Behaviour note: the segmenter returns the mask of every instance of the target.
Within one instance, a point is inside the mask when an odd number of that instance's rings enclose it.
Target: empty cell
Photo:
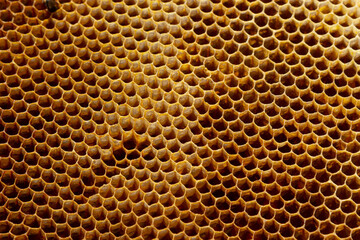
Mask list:
[[[4,238],[75,239],[130,239],[134,238],[155,239],[264,239],[320,239],[357,238],[355,205],[360,202],[358,190],[358,138],[357,105],[359,81],[356,63],[360,62],[357,51],[360,47],[356,34],[359,24],[356,4],[353,0],[321,2],[292,0],[266,1],[168,1],[156,2],[130,0],[109,2],[95,0],[68,2],[59,2],[59,11],[49,13],[44,4],[27,0],[0,3],[0,19],[4,22],[0,39],[0,102],[1,112],[0,137],[1,175],[0,216]]]

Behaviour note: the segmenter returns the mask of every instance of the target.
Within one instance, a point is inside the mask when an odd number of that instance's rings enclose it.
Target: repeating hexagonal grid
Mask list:
[[[360,132],[360,81],[357,65],[360,61],[360,4],[355,0],[211,0],[168,0],[160,1],[138,0],[60,0],[60,10],[50,14],[41,0],[0,0],[0,174],[0,239],[283,239],[359,239],[360,193],[359,165]]]

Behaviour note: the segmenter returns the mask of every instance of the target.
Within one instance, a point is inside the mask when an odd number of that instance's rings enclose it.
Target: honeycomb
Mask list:
[[[355,0],[121,0],[58,0],[59,9],[51,14],[43,0],[0,0],[0,239],[52,239],[158,239],[162,240],[203,239],[360,239],[360,70],[360,2]]]

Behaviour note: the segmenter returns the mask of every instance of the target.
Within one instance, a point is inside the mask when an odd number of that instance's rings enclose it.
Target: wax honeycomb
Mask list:
[[[201,239],[330,239],[360,239],[360,153],[360,79],[359,74],[360,54],[360,2],[355,0],[73,0],[58,0],[58,10],[51,14],[43,0],[0,0],[0,239],[52,239],[158,239],[162,240]]]

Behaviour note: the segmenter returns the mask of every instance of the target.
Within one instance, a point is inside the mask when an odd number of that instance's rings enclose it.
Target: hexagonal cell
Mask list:
[[[287,1],[176,1],[150,2],[146,1],[102,2],[98,0],[61,2],[59,10],[51,14],[42,3],[23,0],[19,2],[5,2],[0,8],[0,19],[4,22],[0,36],[0,157],[0,200],[3,238],[25,239],[25,233],[30,238],[113,239],[117,238],[172,239],[284,239],[358,238],[356,204],[360,202],[358,172],[359,129],[357,103],[360,83],[356,64],[360,59],[356,52],[360,47],[355,31],[359,26],[355,1],[318,2],[293,0]]]

